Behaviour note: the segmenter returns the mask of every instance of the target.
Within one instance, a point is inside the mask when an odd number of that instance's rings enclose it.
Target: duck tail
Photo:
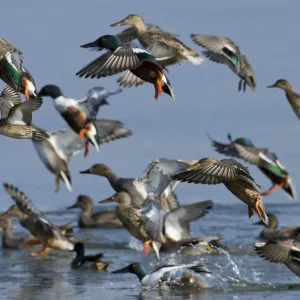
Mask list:
[[[34,140],[41,141],[45,140],[45,139],[50,137],[47,132],[38,129],[38,131],[35,127],[35,129],[32,133],[32,139]]]
[[[175,96],[174,92],[171,87],[170,84],[170,82],[167,77],[163,74],[161,82],[162,82],[162,86],[163,92],[169,95],[172,99],[173,101],[175,97]]]
[[[61,171],[60,170],[60,175],[66,186],[70,193],[71,191],[72,193],[72,187],[71,178],[69,172]]]
[[[197,53],[191,49],[183,49],[182,54],[183,58],[184,57],[190,62],[195,65],[198,65],[203,63],[204,61],[204,59]]]

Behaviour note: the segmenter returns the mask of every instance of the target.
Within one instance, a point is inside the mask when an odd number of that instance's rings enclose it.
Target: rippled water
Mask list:
[[[88,253],[104,252],[106,260],[113,262],[107,272],[74,271],[70,269],[70,261],[75,254],[70,253],[51,251],[49,255],[43,258],[30,257],[27,252],[19,251],[2,251],[0,263],[1,299],[103,299],[104,295],[108,299],[155,299],[259,299],[263,297],[267,299],[299,299],[300,290],[289,290],[289,285],[299,283],[299,279],[284,266],[265,261],[256,255],[251,244],[256,240],[261,228],[252,224],[256,219],[248,220],[246,215],[247,207],[240,203],[224,205],[216,204],[208,215],[192,225],[193,236],[214,235],[219,235],[226,248],[220,255],[187,256],[180,254],[171,254],[161,253],[161,262],[152,254],[147,257],[143,254],[141,244],[135,240],[124,230],[104,230],[98,229],[88,230],[76,229],[75,234],[84,237]],[[120,268],[134,261],[141,261],[151,270],[160,264],[167,263],[194,262],[199,260],[207,263],[207,268],[212,274],[201,274],[199,278],[205,288],[201,290],[196,288],[148,290],[143,289],[134,274],[111,274],[110,271]],[[268,203],[268,209],[275,213],[282,212],[279,219],[284,220],[299,216],[299,206],[294,202],[288,202],[284,204],[276,204]],[[70,212],[65,209],[58,212],[52,211],[46,214],[54,223],[61,224],[76,217],[77,212]],[[17,224],[16,235],[24,234],[23,230]]]

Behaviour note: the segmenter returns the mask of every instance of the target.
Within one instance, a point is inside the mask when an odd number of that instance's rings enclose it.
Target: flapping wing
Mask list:
[[[15,88],[10,85],[7,85],[3,90],[0,96],[0,104],[1,116],[2,118],[6,118],[8,115],[10,109],[15,105],[19,104],[21,101],[20,95],[19,94]]]
[[[120,86],[126,87],[130,87],[129,88],[135,85],[135,87],[137,87],[145,83],[145,81],[135,75],[129,70],[128,70],[124,72],[121,77],[118,78],[117,82],[118,82]]]
[[[27,101],[16,105],[10,109],[7,119],[8,123],[12,124],[31,125],[32,116],[32,112],[38,109],[42,104],[42,99],[40,98],[32,98]]]
[[[93,61],[77,73],[75,74],[80,77],[84,76],[86,78],[90,77],[93,78],[98,78],[113,75],[123,71],[137,68],[142,62],[138,57],[131,47],[126,45],[118,48],[115,51],[106,53],[101,56]]]

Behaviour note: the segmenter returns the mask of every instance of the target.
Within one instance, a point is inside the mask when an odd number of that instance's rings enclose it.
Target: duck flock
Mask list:
[[[228,157],[220,160],[210,157],[201,158],[197,160],[179,160],[164,158],[152,159],[143,174],[136,178],[120,178],[108,165],[96,164],[79,173],[105,177],[116,193],[99,203],[118,203],[114,211],[93,212],[93,201],[87,196],[79,194],[76,203],[68,209],[78,208],[82,210],[78,223],[79,228],[117,228],[128,231],[132,236],[142,242],[145,255],[153,255],[153,260],[160,258],[160,252],[192,254],[212,253],[218,254],[224,246],[217,237],[191,237],[190,224],[203,216],[214,206],[211,200],[181,206],[174,191],[177,184],[182,182],[211,185],[222,184],[235,196],[247,205],[248,217],[256,213],[260,225],[265,226],[259,237],[264,241],[254,243],[254,248],[258,255],[272,262],[284,263],[293,273],[300,276],[300,227],[278,228],[278,221],[275,215],[268,213],[263,198],[282,188],[290,198],[296,199],[296,192],[288,171],[284,168],[276,154],[244,137],[233,139],[229,133],[227,143],[217,141],[208,136],[213,148],[218,152]],[[54,191],[59,191],[61,181],[68,190],[72,192],[71,174],[68,165],[73,156],[83,151],[85,158],[93,147],[99,153],[101,145],[123,138],[129,138],[133,133],[118,120],[97,119],[99,108],[108,104],[108,99],[122,90],[109,91],[102,87],[96,87],[88,91],[85,98],[78,100],[65,97],[58,86],[50,83],[38,90],[33,77],[25,66],[26,62],[21,52],[12,43],[0,38],[0,78],[7,84],[0,95],[0,134],[15,139],[31,139],[42,164],[54,175]],[[117,35],[103,35],[94,41],[80,46],[101,52],[99,56],[75,73],[84,80],[121,74],[117,81],[121,87],[137,87],[147,82],[154,85],[156,100],[165,92],[172,100],[176,97],[165,68],[186,61],[196,65],[202,64],[205,58],[210,61],[226,65],[239,77],[238,91],[246,91],[247,87],[255,93],[256,85],[255,74],[247,58],[230,38],[199,34],[191,34],[191,40],[202,49],[203,57],[180,41],[177,35],[167,32],[158,26],[146,24],[139,15],[130,15],[110,26],[129,26]],[[52,249],[75,252],[76,256],[70,263],[71,269],[107,270],[110,263],[103,259],[103,254],[86,255],[82,237],[74,235],[72,224],[68,223],[59,227],[50,221],[19,188],[9,183],[4,183],[4,189],[15,203],[0,216],[3,248],[16,249],[39,247],[39,251],[31,252],[31,256],[44,256]],[[175,288],[184,284],[194,285],[199,288],[204,288],[197,273],[209,274],[209,267],[200,260],[190,264],[163,265],[149,273],[140,262],[134,262],[112,273],[135,273],[143,286],[159,286],[165,284]],[[51,97],[56,110],[69,126],[52,132],[39,128],[32,117],[41,106],[45,97]],[[287,100],[299,119],[300,117],[300,96],[293,91],[287,80],[280,79],[268,87],[284,89]],[[272,185],[268,190],[263,192],[243,163],[255,164],[271,181]],[[13,236],[12,216],[18,218],[20,225],[29,231],[30,235],[20,239]],[[175,270],[182,270],[181,277],[173,281],[168,274]],[[25,95],[25,101],[21,101],[20,93]],[[134,39],[139,42],[139,47],[132,43]]]

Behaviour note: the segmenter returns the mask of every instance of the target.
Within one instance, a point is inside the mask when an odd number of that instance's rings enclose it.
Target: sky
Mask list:
[[[280,78],[289,80],[293,88],[300,93],[299,72],[299,21],[300,1],[290,1],[286,4],[277,0],[242,2],[238,0],[221,1],[209,0],[205,1],[193,0],[176,2],[169,0],[156,2],[130,1],[39,1],[7,1],[1,4],[1,16],[0,20],[1,36],[11,42],[23,52],[25,65],[33,75],[39,91],[45,84],[57,84],[66,96],[80,100],[91,87],[102,86],[112,90],[116,89],[118,75],[103,79],[84,79],[76,77],[75,73],[100,54],[79,47],[83,44],[92,41],[105,34],[115,34],[127,27],[109,27],[113,23],[133,13],[141,15],[147,23],[155,24],[170,32],[179,34],[182,41],[199,53],[202,49],[191,41],[190,34],[199,33],[230,37],[247,57],[255,72],[257,80],[257,90],[254,94],[249,88],[244,94],[237,91],[239,78],[224,65],[219,65],[207,60],[198,67],[187,62],[169,68],[168,76],[176,96],[173,103],[167,95],[160,96],[157,102],[154,98],[154,87],[148,83],[138,88],[124,89],[122,93],[110,98],[110,104],[100,112],[99,117],[119,120],[134,133],[132,137],[103,145],[99,154],[92,147],[89,156],[85,160],[82,153],[75,157],[70,164],[74,190],[70,194],[62,183],[60,193],[54,194],[54,176],[47,171],[39,160],[30,140],[17,140],[0,136],[1,150],[1,162],[0,181],[16,185],[22,190],[43,210],[60,209],[71,204],[79,194],[87,194],[97,201],[109,196],[114,192],[104,178],[79,174],[79,170],[84,170],[96,163],[106,163],[121,177],[135,177],[141,174],[152,159],[163,157],[178,159],[199,159],[206,157],[224,158],[212,150],[206,132],[217,140],[225,142],[228,131],[235,137],[248,137],[258,146],[267,148],[277,154],[290,173],[295,184],[300,187],[299,167],[300,163],[299,148],[299,122],[285,98],[282,90],[265,88]],[[222,204],[240,202],[223,186],[206,186],[182,184],[177,187],[179,198],[182,203],[211,199]],[[54,108],[51,98],[45,98],[42,106],[33,116],[34,123],[47,130],[56,130],[67,125]],[[266,190],[272,184],[255,166],[250,166],[249,170],[259,184]],[[268,203],[289,201],[284,192],[280,191],[268,198]],[[0,187],[0,210],[6,209],[12,202]],[[5,87],[4,83],[0,82],[0,88]]]

